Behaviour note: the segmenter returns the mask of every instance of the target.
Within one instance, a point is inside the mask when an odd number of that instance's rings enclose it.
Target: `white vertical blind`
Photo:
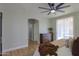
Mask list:
[[[70,17],[66,18],[59,19],[56,21],[56,25],[57,35],[57,39],[64,39],[62,38],[67,39],[69,39],[67,38],[73,37],[73,17]]]

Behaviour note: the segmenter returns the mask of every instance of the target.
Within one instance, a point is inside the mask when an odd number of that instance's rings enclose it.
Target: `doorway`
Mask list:
[[[2,13],[0,11],[0,57],[2,54]]]
[[[33,44],[38,43],[39,43],[39,25],[38,20],[34,19],[30,19],[28,20],[29,32],[29,45],[33,43]]]

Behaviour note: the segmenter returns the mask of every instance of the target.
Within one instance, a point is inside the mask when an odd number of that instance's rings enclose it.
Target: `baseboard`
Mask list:
[[[22,46],[11,48],[4,50],[1,52],[3,53],[11,51],[18,49],[24,48],[28,46],[27,45],[23,45],[25,46]]]

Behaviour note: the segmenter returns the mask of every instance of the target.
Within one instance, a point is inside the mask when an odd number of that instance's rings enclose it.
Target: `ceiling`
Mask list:
[[[45,8],[49,7],[47,3],[17,3],[15,4],[5,4],[8,5],[17,5],[22,7],[26,9],[26,10],[30,10],[28,11],[30,15],[30,17],[41,17],[48,18],[53,17],[57,17],[71,13],[76,12],[78,12],[79,10],[79,3],[66,3],[63,5],[70,5],[70,7],[62,9],[63,11],[64,9],[65,13],[57,12],[56,15],[50,14],[51,15],[46,15],[49,13],[40,13],[40,12],[45,10],[37,8],[40,6],[41,7],[47,7]],[[55,4],[58,5],[58,3]]]
[[[37,8],[40,6],[41,7],[49,7],[47,3],[32,3],[30,4],[22,4],[23,7],[27,9],[26,5],[27,6],[28,6],[31,16],[32,15],[36,17],[46,17],[47,18],[52,17],[56,17],[68,14],[70,13],[77,12],[79,11],[79,3],[66,3],[63,5],[70,5],[70,7],[62,9],[63,11],[64,9],[65,13],[57,12],[56,15],[50,14],[51,15],[46,15],[49,13],[40,13],[40,12],[45,10]],[[58,5],[58,3],[55,4]],[[29,7],[30,7],[30,8],[29,9]]]

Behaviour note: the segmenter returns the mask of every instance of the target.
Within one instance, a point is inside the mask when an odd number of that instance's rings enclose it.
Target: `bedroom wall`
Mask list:
[[[48,19],[46,19],[40,18],[39,21],[39,33],[48,33],[49,22]]]
[[[49,19],[50,23],[50,27],[54,28],[53,29],[54,35],[54,39],[56,39],[56,21],[57,19],[66,17],[73,16],[74,20],[74,37],[75,37],[79,36],[79,12],[76,12],[66,15],[55,18],[51,18]]]
[[[53,39],[56,39],[56,20],[52,18],[53,19],[49,19],[49,23],[51,28],[53,28],[53,32],[54,36],[53,34]]]
[[[34,25],[34,41],[37,41],[39,44],[39,25],[38,20]]]
[[[2,27],[2,48],[3,52],[4,52],[16,49],[26,47],[28,47],[28,14],[27,10],[21,7],[16,5],[17,4],[11,5],[12,4],[8,5],[10,4],[6,5],[8,4],[4,4],[3,9],[3,15],[2,24],[3,22]]]
[[[79,11],[78,13],[74,15],[74,33],[75,37],[79,36]]]
[[[47,19],[43,18],[36,18],[36,17],[34,14],[35,17],[32,16],[34,15],[31,15],[27,12],[29,12],[29,9],[24,8],[16,4],[1,4],[0,7],[0,11],[3,12],[2,27],[2,48],[3,52],[14,50],[20,48],[28,47],[28,19],[30,18],[34,18],[38,20],[40,21],[38,21],[39,23],[39,33],[47,33],[48,31],[48,23],[49,23]],[[26,7],[28,7],[27,5]]]

